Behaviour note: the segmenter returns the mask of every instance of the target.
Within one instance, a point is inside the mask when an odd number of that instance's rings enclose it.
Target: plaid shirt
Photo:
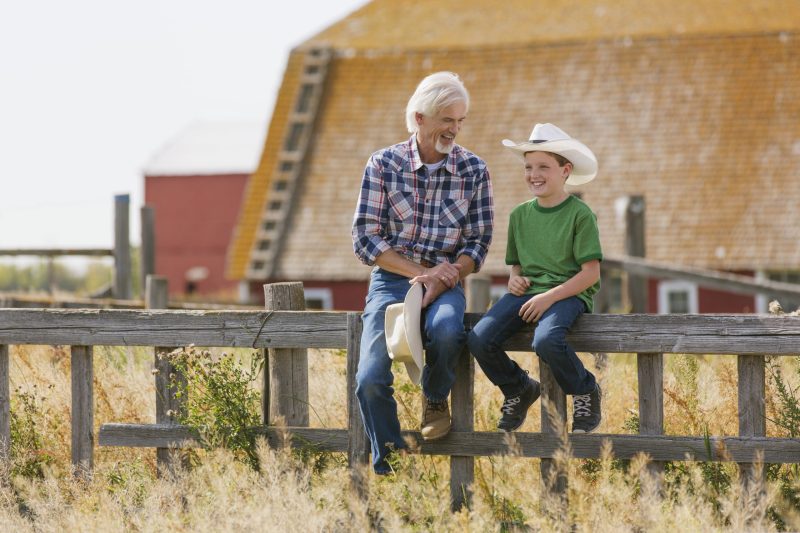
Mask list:
[[[427,167],[421,161],[414,135],[408,141],[388,147],[373,154],[366,166],[353,223],[352,234],[355,253],[364,264],[373,265],[377,257],[386,250],[392,249],[416,263],[424,261],[436,264],[446,261],[453,262],[462,254],[474,259],[475,271],[480,270],[492,238],[493,218],[493,202],[491,181],[485,162],[461,146],[456,145],[442,166],[429,176]]]

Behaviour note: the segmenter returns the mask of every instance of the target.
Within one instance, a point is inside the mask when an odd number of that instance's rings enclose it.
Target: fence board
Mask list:
[[[0,344],[0,458],[7,458],[10,451],[10,386],[9,363],[9,346]]]
[[[460,354],[456,369],[456,380],[451,392],[452,416],[452,431],[468,432],[474,430],[474,359],[466,348]],[[455,512],[471,502],[471,492],[470,487],[474,480],[474,458],[457,453],[450,458],[450,479],[451,507]]]
[[[257,311],[166,311],[102,309],[0,309],[0,344],[23,344],[177,346],[192,344],[200,346],[278,348],[345,348],[347,340],[346,313],[337,312]],[[755,315],[602,315],[584,314],[578,320],[566,338],[577,351],[620,353],[678,353],[693,354],[791,355],[800,353],[800,318],[789,316]],[[504,346],[511,351],[530,351],[531,328],[526,328]],[[464,319],[469,329],[476,323],[480,315],[470,314]]]
[[[356,396],[356,375],[359,361],[362,326],[361,318],[359,313],[348,313],[348,331],[346,379],[347,383],[348,430],[350,435],[348,450],[348,462],[351,467],[366,465],[369,461],[369,447],[358,400]]]
[[[707,441],[702,437],[656,436],[604,434],[569,434],[567,440],[574,458],[599,458],[605,440],[612,444],[614,458],[631,459],[639,453],[647,453],[653,460],[676,461],[682,460],[752,462],[756,459],[756,450],[763,451],[764,461],[770,463],[800,463],[800,443],[797,439],[756,437],[712,437]],[[167,447],[181,444],[186,447],[197,446],[193,433],[184,426],[121,424],[105,424],[100,428],[99,441],[101,446],[149,447]],[[418,441],[420,453],[431,455],[491,456],[509,454],[507,436],[501,432],[452,432],[440,440],[425,442],[418,431],[404,431],[403,436]],[[274,446],[289,439],[293,447],[311,446],[321,451],[347,452],[348,434],[347,429],[327,429],[296,427],[283,428],[261,427],[258,432],[266,436]],[[540,433],[525,433],[515,432],[514,455],[531,458],[553,458],[562,445],[559,435]]]
[[[639,353],[637,357],[639,418],[639,433],[645,435],[663,435],[663,354],[655,353]],[[663,462],[654,462],[649,465],[650,472],[656,474],[663,472]]]
[[[93,423],[93,350],[91,346],[71,346],[71,391],[72,463],[82,475],[88,472],[93,468],[93,448],[94,444]]]

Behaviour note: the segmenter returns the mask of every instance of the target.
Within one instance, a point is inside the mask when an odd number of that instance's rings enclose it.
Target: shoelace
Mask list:
[[[505,414],[510,415],[514,415],[514,407],[521,402],[521,397],[517,396],[512,398],[506,399],[501,408],[501,411]]]
[[[586,395],[577,395],[573,397],[573,417],[586,417],[591,416],[591,398],[588,394]]]

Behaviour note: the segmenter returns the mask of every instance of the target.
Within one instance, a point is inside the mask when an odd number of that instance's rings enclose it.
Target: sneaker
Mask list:
[[[528,382],[521,392],[516,396],[505,398],[504,402],[501,408],[502,414],[497,426],[502,431],[509,432],[517,430],[525,421],[529,407],[540,397],[540,383],[528,377]]]
[[[421,433],[424,440],[429,441],[439,439],[443,437],[449,433],[451,426],[451,419],[448,401],[447,399],[439,402],[428,400],[426,398],[423,414]]]
[[[601,421],[601,390],[599,384],[597,384],[595,390],[588,394],[573,396],[573,433],[587,433],[592,431],[598,427]]]

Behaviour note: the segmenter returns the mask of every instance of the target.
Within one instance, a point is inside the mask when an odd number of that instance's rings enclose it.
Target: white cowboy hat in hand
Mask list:
[[[524,154],[528,152],[539,151],[549,152],[558,154],[569,160],[573,164],[573,169],[566,183],[570,185],[579,185],[587,183],[595,178],[598,171],[598,165],[596,157],[590,149],[578,140],[572,138],[566,133],[555,125],[548,123],[537,123],[534,127],[528,141],[516,143],[508,139],[503,139],[502,144],[524,160]]]
[[[422,284],[414,283],[406,294],[405,301],[388,306],[385,312],[385,335],[389,356],[395,361],[404,363],[410,378],[414,384],[419,385],[424,364],[424,355],[420,321],[422,305],[423,291]]]

